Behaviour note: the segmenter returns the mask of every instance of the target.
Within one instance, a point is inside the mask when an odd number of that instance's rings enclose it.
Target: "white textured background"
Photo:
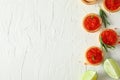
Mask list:
[[[86,49],[90,46],[94,45],[99,46],[98,40],[98,36],[99,32],[97,32],[94,34],[87,33],[82,27],[82,20],[84,16],[88,13],[93,12],[98,13],[99,8],[97,4],[92,6],[87,6],[83,4],[80,0],[0,0],[0,80],[80,80],[80,77],[83,72],[87,70],[95,70],[97,71],[99,75],[99,79],[97,80],[112,80],[105,74],[101,65],[96,67],[90,66],[85,66],[84,63],[84,53]],[[114,14],[109,14],[109,17],[112,23],[115,27],[119,27],[120,25],[119,18],[120,20],[120,14],[119,12]],[[120,57],[119,59],[120,53],[119,46],[114,50],[113,49],[112,53],[109,53],[112,57],[118,61],[120,61]]]

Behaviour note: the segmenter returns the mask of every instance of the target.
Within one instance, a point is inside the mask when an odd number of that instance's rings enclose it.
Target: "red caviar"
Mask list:
[[[88,50],[87,50],[86,54],[86,58],[89,63],[93,65],[95,65],[101,63],[103,60],[103,53],[101,49],[97,47],[92,47]]]
[[[100,28],[101,24],[101,19],[98,15],[94,14],[90,13],[92,14],[88,14],[85,18],[83,22],[84,27],[88,32],[92,32],[96,31]]]
[[[100,34],[101,38],[104,43],[104,44],[108,45],[113,46],[117,43],[118,39],[117,33],[112,29],[107,29],[105,30]]]
[[[104,4],[107,9],[111,11],[112,11],[116,10],[120,8],[120,0],[105,0]]]

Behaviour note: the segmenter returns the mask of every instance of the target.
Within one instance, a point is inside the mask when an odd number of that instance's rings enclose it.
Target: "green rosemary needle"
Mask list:
[[[100,38],[100,42],[102,49],[103,49],[107,52],[108,52],[108,48],[111,48],[109,49],[114,48],[116,47],[114,46],[106,45],[102,40],[101,36]]]
[[[107,19],[108,17],[104,10],[100,9],[99,12],[99,14],[101,18],[105,28],[108,26],[106,25],[110,25],[110,23]]]

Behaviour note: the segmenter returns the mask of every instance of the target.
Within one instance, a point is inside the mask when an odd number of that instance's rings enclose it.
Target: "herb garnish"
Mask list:
[[[115,48],[115,46],[111,46],[106,44],[103,42],[101,36],[100,38],[100,42],[102,49],[103,49],[107,52],[108,52],[108,48],[111,48],[109,49],[114,48]]]
[[[99,12],[99,14],[101,18],[105,28],[108,26],[106,25],[110,25],[110,23],[107,19],[108,17],[104,10],[100,9]]]

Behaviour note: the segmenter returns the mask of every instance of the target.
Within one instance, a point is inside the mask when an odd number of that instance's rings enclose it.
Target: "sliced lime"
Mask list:
[[[105,71],[111,78],[118,79],[120,78],[120,68],[116,61],[112,59],[106,59],[103,66],[104,66],[104,69]]]
[[[97,72],[88,70],[89,71],[86,71],[83,75],[81,80],[97,80]]]

